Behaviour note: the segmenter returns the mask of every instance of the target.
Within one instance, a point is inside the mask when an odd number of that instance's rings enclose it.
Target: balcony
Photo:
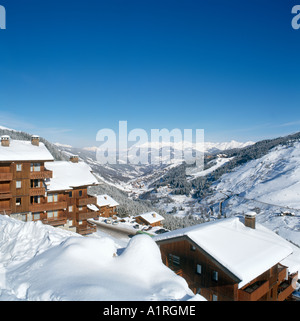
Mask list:
[[[0,173],[0,182],[7,181],[11,181],[13,177],[13,174],[11,173]]]
[[[29,207],[29,211],[34,212],[52,211],[62,209],[66,209],[67,207],[67,202],[55,202],[51,203],[47,203],[35,204],[31,204]]]
[[[46,170],[43,171],[31,172],[30,173],[30,179],[41,179],[52,178],[52,171]]]
[[[288,279],[281,283],[278,287],[278,301],[284,301],[290,295],[295,291],[297,279],[298,279],[298,273],[294,273],[296,274],[289,275]]]
[[[32,196],[36,196],[45,195],[46,190],[44,189],[46,188],[31,188],[29,191],[29,195]]]
[[[239,290],[239,300],[242,301],[256,301],[258,300],[265,294],[269,291],[269,281],[258,281],[246,287],[245,289]]]
[[[57,226],[65,225],[67,222],[67,218],[64,214],[64,216],[61,216],[55,219],[43,219],[42,222],[44,224],[54,226],[54,227]]]
[[[10,191],[0,191],[0,200],[5,199],[11,199],[12,197],[12,193],[11,195]]]
[[[97,228],[95,224],[90,224],[92,223],[87,222],[87,224],[77,226],[76,231],[78,233],[82,235],[85,235],[93,233],[97,231]]]
[[[88,196],[86,197],[77,199],[76,202],[77,202],[77,206],[85,206],[89,204],[91,204],[96,205],[97,203],[97,198],[93,196]]]
[[[85,220],[93,218],[97,216],[97,212],[93,211],[80,211],[76,213],[77,220]]]

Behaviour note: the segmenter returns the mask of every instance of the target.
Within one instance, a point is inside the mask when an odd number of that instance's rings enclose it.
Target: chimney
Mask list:
[[[245,213],[245,226],[250,228],[255,229],[256,217],[256,212],[252,211]]]
[[[31,141],[32,145],[39,146],[39,136],[35,135],[32,135],[31,137]]]
[[[70,155],[70,161],[73,163],[78,163],[79,159],[80,158],[76,155],[72,155],[71,157]]]
[[[1,136],[1,146],[9,147],[10,143],[10,136],[6,135],[2,135],[4,136]]]
[[[156,217],[156,213],[152,213],[152,215],[155,219]]]

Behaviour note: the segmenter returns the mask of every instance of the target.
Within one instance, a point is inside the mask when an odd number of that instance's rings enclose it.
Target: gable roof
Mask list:
[[[10,139],[10,146],[2,146],[0,143],[0,161],[51,161],[55,159],[44,144],[44,143],[40,142],[39,145],[40,146],[32,145],[31,141],[15,140]]]
[[[150,224],[156,223],[161,221],[165,219],[159,214],[153,211],[154,212],[149,212],[137,215],[134,217],[140,217],[144,219],[144,220]]]
[[[101,194],[103,195],[97,195],[97,204],[99,207],[106,206],[112,207],[117,206],[120,204],[113,199],[113,198],[106,194]]]
[[[49,170],[53,171],[53,177],[47,180],[46,181],[47,191],[52,191],[69,190],[75,187],[94,185],[98,184],[96,177],[92,174],[92,170],[89,165],[83,162],[74,163],[67,161],[57,161],[53,162],[45,162],[45,168]]]
[[[255,278],[286,258],[293,253],[293,249],[289,242],[286,241],[275,233],[259,224],[257,224],[255,229],[248,228],[237,218],[230,218],[206,223],[165,233],[153,238],[158,243],[178,238],[187,237],[201,249],[217,261],[227,270],[241,280],[238,287],[241,288]]]

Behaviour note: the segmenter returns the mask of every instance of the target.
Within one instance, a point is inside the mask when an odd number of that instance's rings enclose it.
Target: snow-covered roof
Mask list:
[[[255,229],[247,227],[237,218],[230,218],[206,223],[165,233],[153,238],[156,242],[174,238],[186,236],[233,274],[240,280],[239,285],[239,289],[252,280],[289,256],[293,253],[293,249],[290,243],[279,236],[275,233],[259,224],[257,224]]]
[[[140,217],[142,218],[150,224],[156,223],[161,221],[165,219],[159,214],[153,211],[154,212],[149,212],[137,215],[134,217]]]
[[[0,143],[0,161],[49,161],[54,160],[53,156],[42,142],[39,143],[40,146],[32,145],[31,141],[14,140],[10,139],[10,146],[2,146]]]
[[[113,198],[106,194],[102,194],[104,195],[97,195],[97,205],[101,207],[104,206],[108,206],[112,207],[117,206],[120,204],[113,199]]]
[[[94,185],[98,184],[98,182],[94,175],[90,172],[92,171],[89,165],[83,162],[74,163],[67,161],[57,161],[53,162],[45,162],[45,168],[49,170],[53,171],[53,177],[46,181],[47,191],[51,191],[66,190],[71,189],[74,187],[86,186],[90,185]]]

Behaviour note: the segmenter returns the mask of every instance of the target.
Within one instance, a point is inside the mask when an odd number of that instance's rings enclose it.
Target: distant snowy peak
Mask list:
[[[243,148],[254,144],[256,143],[251,141],[245,142],[238,142],[234,140],[233,140],[229,142],[222,142],[218,143],[212,142],[205,142],[205,150],[206,152],[221,151],[237,148]]]
[[[72,148],[72,146],[71,145],[63,144],[56,142],[58,143],[54,143],[55,146],[65,148]]]
[[[194,144],[188,141],[183,141],[174,143],[172,142],[148,142],[134,147],[138,147],[142,149],[158,149],[170,147],[180,150],[184,148],[194,148],[198,150],[208,152],[208,153],[227,150],[237,148],[243,148],[251,145],[255,143],[251,141],[245,142],[240,142],[233,140],[229,142],[204,142],[204,147],[202,143]],[[97,152],[97,146],[93,146],[91,147],[85,147],[82,149],[86,151]],[[127,149],[130,150],[130,147]]]

